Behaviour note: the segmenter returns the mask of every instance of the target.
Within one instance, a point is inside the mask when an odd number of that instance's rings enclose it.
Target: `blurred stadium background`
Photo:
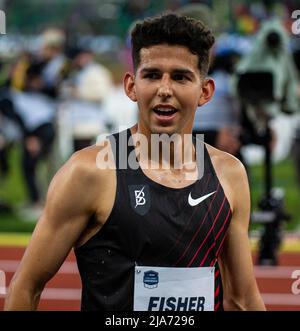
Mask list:
[[[93,106],[98,105],[102,113],[100,117],[103,122],[97,127],[104,132],[113,131],[120,126],[127,126],[134,123],[136,116],[135,106],[123,98],[121,83],[124,72],[131,67],[128,31],[136,20],[170,10],[177,10],[188,5],[200,5],[199,10],[201,17],[213,17],[211,25],[217,37],[217,44],[220,53],[234,50],[242,58],[251,51],[257,35],[265,20],[278,19],[288,34],[288,49],[296,67],[300,68],[300,35],[293,34],[291,27],[295,20],[292,16],[292,12],[300,8],[300,0],[273,1],[269,0],[261,1],[214,0],[200,1],[178,0],[29,0],[0,0],[0,9],[6,13],[6,34],[0,35],[0,86],[5,87],[13,85],[17,65],[24,54],[32,54],[36,56],[45,45],[45,40],[51,44],[52,37],[57,41],[57,35],[45,37],[45,31],[63,31],[64,55],[68,61],[73,61],[77,55],[84,50],[94,53],[94,61],[107,69],[111,80],[109,93],[100,100],[94,100],[92,96],[81,98]],[[297,130],[300,122],[298,114],[286,115],[280,113],[273,117],[273,128],[277,137],[274,149],[273,164],[274,186],[285,192],[284,204],[286,210],[291,216],[291,221],[283,223],[283,241],[280,247],[280,262],[276,269],[256,269],[257,275],[263,279],[258,282],[270,309],[300,309],[300,296],[293,296],[290,289],[293,281],[291,277],[292,270],[300,269],[300,197],[299,170],[297,160],[299,152]],[[22,168],[23,149],[26,145],[24,136],[9,132],[0,112],[0,147],[9,147],[5,156],[6,165],[0,172],[0,247],[0,270],[7,271],[9,280],[21,256],[22,248],[14,255],[13,250],[17,250],[26,244],[34,227],[40,209],[30,200]],[[56,111],[53,121],[56,133],[52,148],[46,156],[38,162],[36,175],[41,195],[39,203],[43,201],[50,180],[57,169],[75,149],[69,139],[77,134],[81,143],[87,128],[66,128],[65,124],[68,120],[66,108],[75,106],[69,103],[71,98],[66,92],[70,77],[66,75],[61,79],[59,88],[55,95],[51,95],[55,102]],[[250,144],[241,148],[248,171],[251,190],[252,210],[257,210],[259,201],[264,191],[263,151],[261,146]],[[47,294],[51,304],[42,301],[41,309],[78,309],[79,295],[76,291],[72,298],[72,292],[65,291],[68,299],[54,299],[56,291]],[[251,222],[250,233],[254,256],[256,256],[258,241],[265,226]],[[65,267],[66,273],[72,274],[75,269],[72,256]],[[71,290],[80,285],[77,279],[70,282]],[[274,282],[274,288],[268,288],[267,276]],[[54,287],[63,288],[67,282],[63,285],[53,280]],[[286,259],[284,254],[292,255]],[[263,271],[268,274],[264,279]],[[3,302],[0,297],[0,309]]]

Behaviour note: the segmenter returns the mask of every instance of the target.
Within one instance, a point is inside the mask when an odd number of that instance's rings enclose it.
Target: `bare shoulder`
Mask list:
[[[65,182],[70,181],[75,185],[78,183],[87,183],[94,180],[97,176],[95,175],[100,175],[95,171],[97,170],[96,163],[97,150],[96,146],[92,146],[79,151],[74,153],[66,163],[62,167],[57,173],[53,180],[56,185],[57,179],[61,182],[61,181]]]
[[[240,160],[230,154],[217,149],[207,144],[206,146],[216,173],[221,184],[233,210],[239,196],[240,198],[242,193],[243,194],[249,195],[249,187],[247,174],[244,166]]]
[[[104,178],[107,174],[105,170],[112,169],[113,167],[112,165],[113,161],[111,157],[112,156],[108,157],[108,161],[105,162],[106,158],[99,159],[99,153],[105,149],[105,153],[111,154],[111,150],[108,139],[100,146],[94,145],[83,149],[74,153],[66,163],[61,169],[60,171],[64,172],[64,174],[68,173],[68,176],[75,177],[80,181],[88,181],[97,179],[100,177]]]
[[[228,153],[222,151],[207,144],[206,145],[207,149],[211,159],[214,167],[218,176],[220,175],[222,178],[224,175],[229,177],[230,180],[235,180],[235,181],[239,179],[239,176],[243,176],[246,175],[245,167],[244,166],[241,161],[232,155]]]
[[[50,185],[48,195],[48,204],[53,200],[57,203],[57,200],[61,197],[67,203],[69,196],[74,204],[74,198],[82,203],[86,200],[90,203],[97,200],[101,195],[101,191],[108,186],[108,183],[113,175],[113,171],[107,167],[101,167],[101,161],[96,157],[103,147],[94,145],[81,150],[73,154],[57,173],[54,177]]]
[[[100,168],[98,168],[97,165],[97,156],[99,152],[101,149],[101,147],[94,145],[89,147],[88,147],[74,153],[71,157],[67,163],[67,166],[79,176],[87,180],[91,178],[93,179],[93,176],[101,174],[102,173],[96,170]]]

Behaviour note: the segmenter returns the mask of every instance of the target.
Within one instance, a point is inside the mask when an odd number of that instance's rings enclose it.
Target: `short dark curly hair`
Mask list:
[[[192,53],[198,55],[198,67],[201,74],[205,77],[207,74],[209,66],[210,54],[210,49],[214,43],[215,39],[210,29],[208,29],[201,21],[188,17],[172,13],[162,15],[151,18],[148,18],[141,22],[137,23],[131,33],[132,55],[134,69],[135,71],[140,63],[140,49],[149,47],[160,44],[179,45],[187,47]]]

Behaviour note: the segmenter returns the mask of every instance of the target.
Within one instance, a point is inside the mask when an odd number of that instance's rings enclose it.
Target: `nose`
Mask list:
[[[160,84],[158,90],[158,96],[163,98],[167,98],[171,97],[173,93],[170,79],[169,75],[163,75],[162,80],[161,78]]]

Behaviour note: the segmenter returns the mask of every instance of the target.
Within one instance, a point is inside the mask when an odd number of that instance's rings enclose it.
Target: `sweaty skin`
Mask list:
[[[18,269],[11,282],[5,304],[5,310],[33,310],[37,309],[41,293],[45,285],[58,270],[72,248],[83,244],[97,232],[105,223],[113,207],[116,191],[116,173],[114,169],[99,169],[96,165],[97,154],[103,147],[93,146],[75,153],[57,173],[50,184],[45,209],[33,233],[31,240]],[[197,65],[198,57],[183,46],[172,46],[164,44],[141,50],[141,62],[135,73],[127,73],[124,80],[125,92],[132,100],[138,102],[139,112],[138,124],[131,128],[132,133],[138,132],[150,137],[151,133],[191,133],[196,108],[209,101],[213,94],[214,84],[212,80],[202,78]],[[219,261],[224,289],[224,309],[229,310],[264,310],[265,306],[258,291],[254,275],[248,236],[250,206],[249,189],[245,170],[241,163],[231,155],[207,145],[210,156],[220,182],[232,209],[232,219]],[[181,188],[191,184],[185,177],[184,170],[180,171],[172,169],[156,170],[143,169],[141,161],[141,166],[146,176],[163,185],[175,188]],[[167,123],[161,122],[153,112],[154,107],[166,104],[177,109],[175,117]],[[96,214],[93,223],[88,222],[92,214]]]

